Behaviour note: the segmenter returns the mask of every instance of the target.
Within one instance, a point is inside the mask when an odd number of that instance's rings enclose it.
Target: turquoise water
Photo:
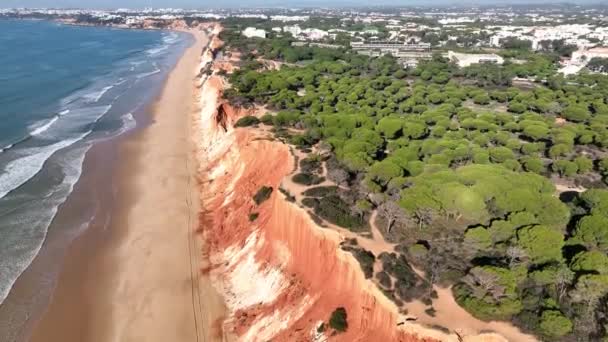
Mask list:
[[[70,26],[41,21],[0,21],[0,303],[5,299],[15,281],[35,258],[45,240],[48,228],[61,204],[65,202],[80,176],[85,154],[93,143],[113,138],[134,128],[136,124],[133,114],[140,112],[157,94],[166,75],[190,41],[188,36],[171,32],[126,30]]]

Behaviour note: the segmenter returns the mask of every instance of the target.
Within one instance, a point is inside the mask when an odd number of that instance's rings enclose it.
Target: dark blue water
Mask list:
[[[44,242],[48,228],[60,205],[65,202],[80,176],[84,156],[93,143],[107,139],[111,139],[135,127],[134,113],[141,111],[155,96],[167,74],[190,41],[188,36],[170,32],[126,30],[103,28],[69,26],[40,21],[0,21],[0,303],[5,299],[15,281],[33,260]]]

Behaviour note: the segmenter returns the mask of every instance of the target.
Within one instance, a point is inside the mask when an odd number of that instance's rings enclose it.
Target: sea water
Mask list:
[[[44,243],[48,228],[62,203],[68,198],[80,176],[85,154],[94,143],[121,135],[136,126],[133,114],[141,111],[158,93],[167,74],[190,41],[190,36],[166,31],[151,31],[72,26],[44,21],[0,20],[0,304],[4,301],[16,280],[32,262]]]

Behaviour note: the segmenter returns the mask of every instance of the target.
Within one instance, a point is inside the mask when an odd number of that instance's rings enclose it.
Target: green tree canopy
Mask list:
[[[541,264],[554,261],[558,262],[562,260],[562,248],[564,244],[564,238],[561,232],[545,226],[532,226],[521,228],[517,233],[517,244],[522,247],[530,258],[532,263]]]
[[[542,313],[541,318],[540,325],[540,329],[543,335],[554,338],[563,336],[568,334],[572,331],[573,325],[571,321],[560,312],[556,310],[547,310]]]

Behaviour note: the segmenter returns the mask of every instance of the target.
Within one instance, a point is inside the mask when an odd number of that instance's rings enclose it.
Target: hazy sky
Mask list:
[[[173,7],[196,8],[219,7],[259,7],[282,6],[335,6],[378,5],[425,5],[456,4],[460,5],[477,4],[490,4],[494,3],[509,4],[553,3],[557,1],[549,0],[430,0],[379,0],[374,1],[368,0],[266,0],[153,0],[0,0],[0,8],[15,7],[68,7],[91,8],[114,8],[125,7],[132,8],[155,7]],[[602,0],[566,0],[570,3],[598,3]]]

